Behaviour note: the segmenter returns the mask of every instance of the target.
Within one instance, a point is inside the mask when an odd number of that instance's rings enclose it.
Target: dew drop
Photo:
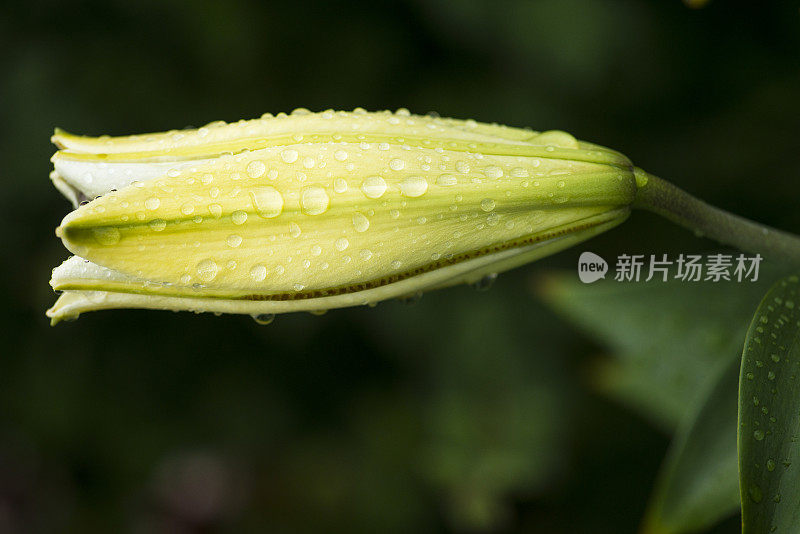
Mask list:
[[[247,213],[241,210],[235,210],[231,215],[232,222],[237,225],[244,224],[248,217]]]
[[[338,161],[345,161],[348,157],[348,153],[344,150],[339,149],[334,152],[334,158]]]
[[[373,256],[373,254],[371,250],[367,249],[362,249],[359,253],[361,257],[364,261],[366,261],[370,260]]]
[[[387,184],[383,178],[379,176],[370,176],[364,180],[361,186],[361,189],[365,196],[373,199],[380,198],[385,192],[387,188]]]
[[[144,204],[146,209],[150,210],[154,210],[158,209],[160,205],[160,201],[158,198],[154,197],[150,197],[145,200]]]
[[[294,223],[296,222],[291,222],[289,225],[289,233],[291,237],[296,238],[300,236],[301,234],[301,229],[298,224]]]
[[[764,439],[765,435],[763,431],[759,429],[756,429],[753,433],[754,439],[758,441],[762,441]]]
[[[355,212],[352,217],[353,226],[357,232],[365,232],[369,227],[370,223],[366,216],[358,212]]]
[[[194,205],[191,205],[193,204],[187,202],[182,205],[180,209],[182,214],[187,215],[187,216],[193,213],[195,209]]]
[[[482,210],[487,212],[491,211],[495,208],[496,204],[494,200],[489,198],[488,198],[481,200],[480,206]]]
[[[153,219],[148,223],[151,229],[156,232],[159,232],[164,230],[166,226],[166,220],[162,219]]]
[[[339,194],[345,193],[348,189],[348,185],[345,179],[341,178],[334,179],[333,185],[334,191]]]
[[[315,256],[319,256],[322,252],[321,246],[316,244],[311,246],[310,250],[312,255]]]
[[[390,168],[395,171],[401,171],[405,166],[405,161],[401,159],[397,158],[393,158],[395,159],[390,160],[389,165]]]
[[[196,267],[197,275],[200,279],[206,282],[212,281],[216,276],[219,270],[218,265],[214,261],[210,259],[206,259],[198,263]]]
[[[281,157],[284,162],[289,163],[293,163],[298,160],[299,155],[297,150],[291,149],[286,149],[281,152]]]
[[[316,215],[324,213],[328,209],[330,201],[329,197],[324,188],[320,186],[311,186],[303,189],[301,196],[301,208],[302,212],[308,215]]]
[[[253,188],[248,192],[254,207],[260,216],[264,218],[273,218],[278,216],[282,211],[284,203],[283,197],[274,187],[267,186]]]
[[[246,168],[246,172],[249,177],[254,179],[259,178],[266,173],[266,165],[262,161],[258,160],[253,160],[248,164]]]
[[[486,291],[492,287],[497,278],[497,273],[492,273],[486,275],[476,282],[471,285],[475,290],[480,291]]]
[[[500,167],[494,166],[489,166],[484,170],[484,174],[491,179],[497,179],[503,177],[503,171]]]
[[[235,248],[240,246],[242,242],[242,237],[236,234],[231,234],[226,238],[226,242],[229,247]]]
[[[349,241],[348,239],[344,237],[340,237],[334,243],[335,247],[338,251],[342,251],[346,250],[349,246]]]
[[[255,322],[260,325],[268,325],[273,322],[275,318],[275,314],[253,314],[252,317]]]
[[[438,176],[436,182],[437,185],[445,187],[448,187],[457,185],[458,181],[457,177],[455,175],[447,174],[443,174]]]
[[[404,196],[411,197],[418,197],[424,194],[428,188],[428,182],[424,177],[418,176],[410,176],[403,180],[400,185],[401,192]]]
[[[208,207],[210,213],[216,218],[217,218],[221,217],[222,213],[222,209],[221,205],[217,204],[210,204]]]
[[[761,489],[758,485],[752,484],[748,489],[748,494],[753,502],[758,503],[762,501],[763,497]]]
[[[256,282],[260,282],[265,279],[267,274],[267,270],[265,266],[260,264],[255,264],[251,269],[249,274],[251,278]]]
[[[102,227],[100,228],[93,228],[92,233],[96,241],[102,245],[114,245],[120,241],[120,231],[115,227]]]

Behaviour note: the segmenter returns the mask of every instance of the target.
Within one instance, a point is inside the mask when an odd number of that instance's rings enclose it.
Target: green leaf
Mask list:
[[[707,389],[704,401],[697,404],[696,410],[687,414],[679,426],[664,463],[649,508],[643,531],[647,533],[672,534],[702,531],[739,508],[737,452],[736,447],[736,431],[739,360],[732,360],[720,368]]]
[[[747,334],[740,373],[738,445],[743,524],[743,534],[794,533],[800,531],[800,473],[798,469],[798,435],[800,431],[800,305],[800,289],[797,276],[789,276],[778,283],[767,293],[757,310]]]
[[[627,283],[605,280],[589,285],[579,282],[574,273],[550,274],[538,285],[539,293],[550,306],[599,341],[612,357],[597,360],[592,378],[597,386],[666,430],[673,431],[687,413],[695,413],[694,404],[703,398],[697,395],[723,363],[737,359],[741,352],[741,340],[753,310],[768,287],[767,283],[691,283],[678,281]],[[767,272],[762,272],[762,280],[770,280]]]

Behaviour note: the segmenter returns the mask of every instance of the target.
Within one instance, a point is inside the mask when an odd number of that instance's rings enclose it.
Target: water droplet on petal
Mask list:
[[[385,192],[387,188],[387,184],[383,178],[379,176],[370,176],[363,181],[361,188],[365,196],[373,199],[380,198]]]
[[[120,240],[120,231],[115,227],[101,227],[99,228],[93,228],[92,233],[96,241],[102,245],[106,245],[107,246],[117,244]]]
[[[501,178],[503,175],[503,171],[500,167],[494,166],[488,166],[484,171],[484,173],[488,178],[495,179]]]
[[[328,208],[330,201],[330,199],[324,188],[319,186],[311,186],[303,189],[301,196],[301,208],[303,212],[308,215],[316,215],[324,213]]]
[[[437,178],[436,183],[438,186],[448,187],[457,185],[458,181],[457,177],[455,175],[447,174],[442,174]]]
[[[342,251],[346,250],[349,246],[349,241],[348,239],[344,237],[340,237],[335,241],[334,245],[337,250]]]
[[[265,266],[260,264],[255,264],[251,269],[249,274],[252,279],[257,282],[261,282],[265,279],[267,274],[267,270]]]
[[[249,177],[254,179],[258,178],[262,176],[266,173],[266,165],[262,161],[258,160],[254,160],[249,163],[246,168],[246,172]]]
[[[231,234],[226,238],[226,242],[229,247],[235,248],[240,246],[243,240],[241,236],[235,234]]]
[[[146,209],[150,210],[154,210],[158,209],[160,205],[160,201],[158,198],[154,197],[150,197],[145,200],[144,204]]]
[[[401,192],[404,196],[411,197],[418,197],[424,194],[428,188],[428,182],[424,177],[418,176],[411,176],[404,179],[400,184]]]
[[[253,314],[252,317],[257,324],[262,325],[267,325],[273,322],[275,318],[275,314]]]
[[[284,162],[289,163],[293,163],[298,160],[299,155],[298,151],[293,149],[286,149],[281,152],[281,157]]]
[[[212,281],[216,276],[219,270],[218,265],[214,261],[210,259],[206,259],[198,263],[196,267],[197,274],[200,279],[206,282]]]
[[[231,215],[232,222],[237,225],[244,224],[248,217],[247,213],[241,210],[235,210]]]
[[[495,208],[496,204],[494,200],[489,198],[488,198],[481,200],[480,206],[482,210],[487,212],[491,211]]]
[[[497,278],[497,273],[492,273],[484,276],[476,282],[472,284],[473,288],[478,291],[486,291],[492,287]]]
[[[358,212],[353,214],[352,220],[354,228],[358,232],[365,232],[369,227],[370,223],[366,216]]]
[[[284,200],[282,196],[274,187],[268,186],[259,187],[253,188],[248,192],[255,208],[259,215],[264,218],[273,218],[278,216],[282,212],[284,204]]]

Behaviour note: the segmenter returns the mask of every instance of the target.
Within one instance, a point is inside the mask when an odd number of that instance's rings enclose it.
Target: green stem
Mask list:
[[[707,204],[668,182],[636,168],[636,177],[638,188],[636,199],[633,206],[651,211],[694,231],[699,235],[711,238],[725,244],[732,245],[744,251],[761,254],[765,257],[775,260],[800,265],[800,237],[756,223]]]

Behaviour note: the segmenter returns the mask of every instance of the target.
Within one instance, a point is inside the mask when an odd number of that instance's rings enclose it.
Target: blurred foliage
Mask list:
[[[614,359],[600,359],[592,375],[598,386],[667,430],[673,429],[704,394],[703,387],[709,380],[713,380],[720,366],[740,356],[745,332],[757,305],[776,277],[776,269],[760,272],[759,280],[753,283],[721,282],[692,283],[673,279],[665,282],[657,278],[649,282],[622,283],[609,279],[590,285],[582,284],[573,273],[556,275],[545,279],[538,289],[543,298],[568,319],[592,334],[612,352]]]
[[[736,418],[738,371],[745,331],[762,296],[785,268],[774,266],[762,270],[756,283],[720,282],[691,283],[678,280],[622,283],[609,278],[591,285],[582,284],[573,273],[544,276],[536,289],[553,309],[594,337],[611,353],[611,358],[601,358],[591,369],[591,379],[595,386],[664,429],[676,431],[650,502],[645,531],[654,534],[672,534],[700,531],[735,511],[738,506],[738,465],[736,453]]]
[[[447,1],[286,3],[242,1],[7,2],[0,5],[0,157],[7,189],[0,197],[4,258],[0,270],[4,349],[0,358],[0,532],[462,532],[624,533],[637,531],[683,399],[674,399],[655,424],[597,391],[594,371],[617,360],[599,354],[615,347],[580,333],[535,300],[529,278],[544,269],[574,269],[579,249],[503,275],[488,294],[457,287],[426,296],[413,308],[398,303],[312,315],[285,316],[262,328],[247,318],[131,311],[102,312],[51,330],[43,312],[55,298],[46,283],[51,268],[67,256],[52,231],[69,208],[47,180],[53,126],[88,134],[154,131],[294,109],[407,108],[541,129],[558,128],[623,151],[641,166],[724,208],[788,230],[800,230],[800,162],[795,155],[800,99],[800,16],[795,2],[711,2],[699,10],[681,3],[638,0]],[[649,214],[635,213],[626,224],[586,245],[600,255],[703,252],[716,246]],[[683,334],[734,348],[745,333],[733,319],[727,329],[682,323],[675,327],[674,351],[684,348]],[[686,362],[684,392],[711,372],[711,363]],[[658,298],[654,298],[648,321],[659,325]],[[713,532],[737,532],[734,517]],[[716,290],[750,296],[745,285]]]

